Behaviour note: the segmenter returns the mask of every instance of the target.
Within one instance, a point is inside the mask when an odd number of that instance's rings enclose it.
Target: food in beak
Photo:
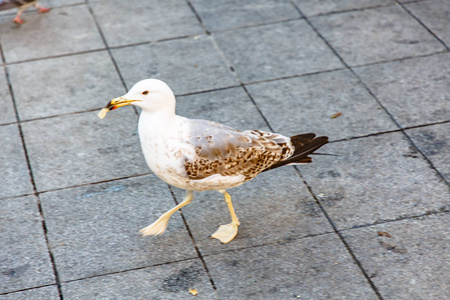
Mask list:
[[[96,115],[101,119],[103,119],[106,115],[109,110],[109,109],[105,107],[106,108],[104,108]]]
[[[107,112],[108,112],[117,108],[117,107],[120,107],[115,104],[118,104],[116,99],[110,100],[107,104],[97,115],[100,119],[102,119],[106,116]]]

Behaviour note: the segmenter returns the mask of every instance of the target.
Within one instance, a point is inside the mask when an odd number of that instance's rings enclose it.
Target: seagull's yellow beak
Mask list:
[[[103,119],[109,111],[116,109],[120,107],[129,105],[133,102],[138,101],[142,101],[140,100],[130,100],[126,99],[122,96],[117,98],[110,100],[107,105],[98,113],[98,117],[101,119]]]

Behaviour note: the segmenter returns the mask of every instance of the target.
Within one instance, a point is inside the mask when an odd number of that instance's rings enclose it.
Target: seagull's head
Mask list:
[[[99,112],[98,116],[102,119],[105,117],[107,112],[123,106],[132,105],[139,107],[144,111],[152,113],[153,112],[164,111],[175,112],[175,97],[173,92],[167,84],[160,80],[156,79],[145,79],[137,83],[131,88],[127,94],[112,100]]]

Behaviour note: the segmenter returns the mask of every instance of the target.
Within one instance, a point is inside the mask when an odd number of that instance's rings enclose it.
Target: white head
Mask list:
[[[127,94],[112,100],[102,110],[98,115],[100,118],[104,118],[107,112],[123,106],[132,105],[139,107],[144,111],[148,113],[164,112],[174,114],[175,112],[175,97],[173,92],[167,84],[160,80],[154,79],[146,79],[137,83],[131,88]]]

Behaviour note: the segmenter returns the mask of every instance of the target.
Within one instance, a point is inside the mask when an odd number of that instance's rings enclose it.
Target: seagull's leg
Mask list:
[[[14,17],[13,22],[19,24],[23,24],[24,22],[24,20],[20,18],[21,16],[21,15],[26,8],[20,7],[19,6],[18,14],[17,12],[15,19]]]
[[[187,191],[186,195],[183,201],[175,207],[170,210],[166,212],[156,221],[147,227],[144,228],[139,231],[142,235],[142,236],[153,235],[161,235],[165,230],[168,224],[168,222],[173,213],[180,209],[191,202],[193,198],[193,191]]]
[[[238,230],[238,226],[240,225],[239,221],[234,211],[230,195],[224,190],[220,190],[220,191],[223,195],[229,209],[232,221],[230,224],[224,225],[219,226],[218,230],[211,236],[211,238],[215,238],[220,240],[223,243],[227,243],[234,239],[234,238],[237,234]]]

